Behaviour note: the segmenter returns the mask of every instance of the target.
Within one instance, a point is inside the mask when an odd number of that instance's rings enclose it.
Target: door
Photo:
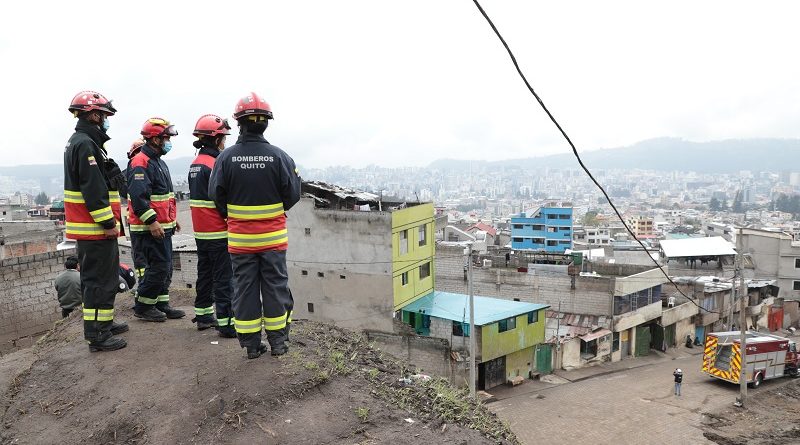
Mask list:
[[[664,329],[661,325],[657,324],[651,324],[650,327],[651,339],[650,344],[650,348],[657,350],[662,352],[666,350],[664,340]]]
[[[696,339],[699,339],[700,343],[700,344],[704,345],[705,343],[705,336],[704,332],[705,330],[704,326],[696,326],[695,331],[695,335]]]
[[[636,332],[634,350],[634,355],[638,357],[645,356],[649,354],[651,340],[650,327],[648,326],[636,326]]]
[[[485,374],[484,377],[484,388],[487,390],[491,388],[506,383],[505,360],[505,356],[502,356],[484,363]]]
[[[540,373],[544,374],[548,374],[552,372],[552,347],[548,344],[538,344],[536,347],[536,370]]]
[[[620,344],[621,358],[629,357],[631,353],[630,330],[626,330],[621,332],[620,338],[621,343]]]
[[[664,330],[664,337],[665,343],[667,347],[677,347],[676,336],[676,326],[677,325],[673,324],[668,326]]]

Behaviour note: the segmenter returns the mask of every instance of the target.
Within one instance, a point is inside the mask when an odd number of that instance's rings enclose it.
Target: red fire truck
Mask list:
[[[750,331],[746,331],[746,345],[745,360],[742,360],[739,331],[710,333],[706,337],[703,359],[702,370],[714,377],[734,383],[739,383],[741,369],[744,367],[746,380],[751,387],[756,388],[765,380],[786,376],[797,377],[800,358],[795,341],[775,335]]]

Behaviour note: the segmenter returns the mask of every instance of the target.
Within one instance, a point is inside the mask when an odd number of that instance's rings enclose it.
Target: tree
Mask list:
[[[597,217],[596,219],[598,212],[596,211],[587,211],[583,218],[583,225],[586,226],[593,226],[597,225]]]
[[[35,197],[34,202],[38,205],[45,205],[49,203],[50,202],[49,198],[46,193],[42,191]]]
[[[720,209],[720,202],[716,197],[712,197],[709,203],[709,210],[714,211],[719,211]]]

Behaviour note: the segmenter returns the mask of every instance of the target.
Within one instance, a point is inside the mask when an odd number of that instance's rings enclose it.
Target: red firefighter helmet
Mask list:
[[[163,136],[177,136],[178,134],[173,125],[168,120],[158,117],[154,117],[149,119],[144,123],[140,134],[146,139]]]
[[[273,119],[273,115],[269,104],[262,98],[252,91],[249,95],[244,97],[237,102],[233,116],[237,120],[244,116],[255,115],[261,115],[266,116],[267,119]]]
[[[132,143],[127,155],[128,159],[132,159],[141,149],[141,148],[145,143],[145,142],[142,138],[136,140]]]
[[[199,118],[195,126],[193,133],[193,135],[198,137],[207,136],[230,135],[229,131],[231,128],[226,119],[225,119],[213,114],[207,114]]]
[[[74,96],[68,109],[71,112],[77,115],[77,113],[88,112],[97,110],[113,116],[117,110],[112,105],[111,101],[107,99],[102,95],[96,92],[86,90],[88,91],[82,91]]]

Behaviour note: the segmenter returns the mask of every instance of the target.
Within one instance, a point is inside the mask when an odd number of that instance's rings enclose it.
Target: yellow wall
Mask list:
[[[506,380],[519,376],[527,379],[534,364],[534,347],[532,346],[510,354],[506,355]]]
[[[538,316],[538,321],[528,325],[527,318],[527,313],[516,317],[516,328],[500,333],[498,331],[498,322],[487,325],[481,327],[481,337],[482,341],[481,350],[481,362],[485,362],[496,358],[529,348],[544,341],[545,331],[545,309],[540,309]],[[526,360],[526,363],[531,360]]]
[[[392,212],[392,245],[394,309],[397,310],[434,290],[434,254],[435,250],[434,237],[434,209],[432,203],[426,203]],[[408,239],[408,247],[407,252],[401,255],[400,233],[407,229]],[[424,279],[419,279],[419,267],[428,262],[430,263],[430,275]],[[426,242],[424,246],[419,246],[420,239],[418,229],[421,225],[425,225]],[[407,285],[402,285],[402,275],[408,271],[408,281]]]

